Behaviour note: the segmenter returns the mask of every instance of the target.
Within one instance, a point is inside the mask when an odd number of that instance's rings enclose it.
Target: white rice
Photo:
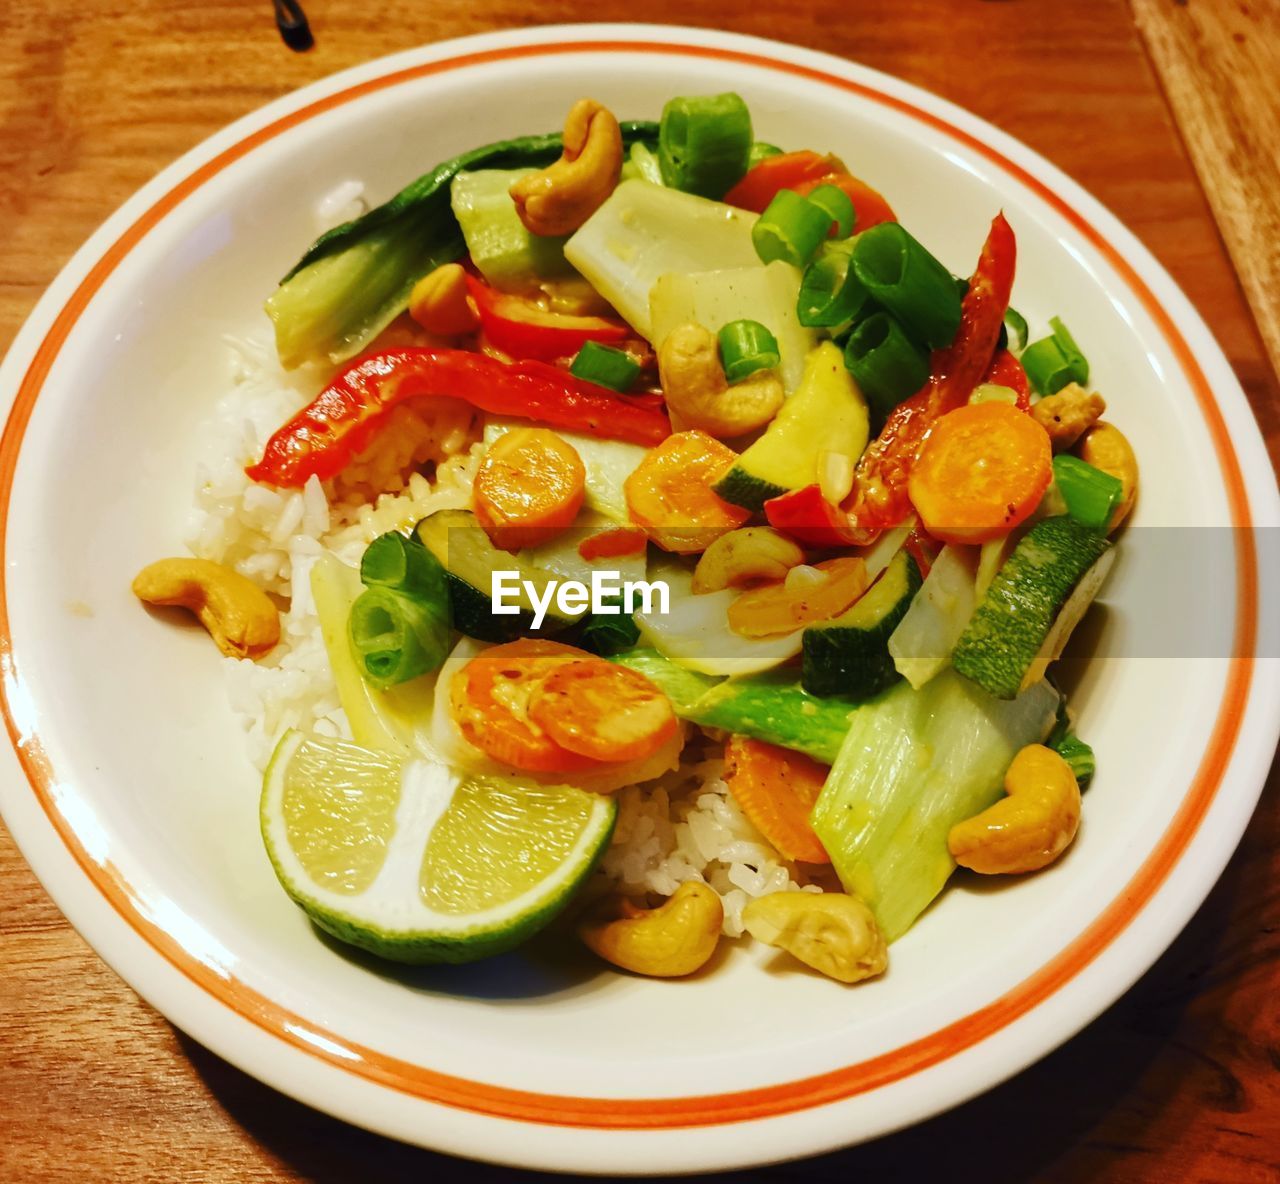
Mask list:
[[[201,430],[202,463],[197,468],[195,502],[185,540],[194,554],[234,567],[278,599],[283,607],[281,643],[262,661],[224,659],[230,703],[244,726],[250,759],[262,770],[286,729],[350,739],[310,593],[309,569],[325,550],[356,566],[365,547],[379,534],[408,527],[438,509],[467,507],[478,453],[470,412],[454,401],[424,402],[418,409],[402,408],[379,446],[347,468],[340,483],[311,480],[303,490],[276,490],[250,482],[243,468],[259,457],[269,436],[313,396],[321,380],[315,373],[286,374],[279,366],[269,339],[229,339],[230,389]],[[699,737],[688,744],[680,768],[651,784],[621,790],[614,840],[599,874],[631,895],[668,896],[685,880],[704,880],[722,896],[726,935],[741,934],[741,910],[750,899],[781,890],[821,891],[803,869],[784,860],[742,814],[723,779],[722,745]],[[435,467],[430,479],[418,470],[430,461]]]

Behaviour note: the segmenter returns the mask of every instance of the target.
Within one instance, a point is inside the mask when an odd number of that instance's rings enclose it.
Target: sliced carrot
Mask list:
[[[572,773],[600,770],[601,763],[562,747],[529,717],[529,701],[543,680],[559,667],[592,656],[581,650],[556,642],[533,639],[526,639],[491,648],[473,659],[454,676],[450,688],[450,713],[463,738],[497,762],[531,772]]]
[[[648,538],[643,530],[622,527],[603,531],[584,538],[578,545],[578,553],[583,560],[590,562],[603,558],[613,558],[643,552],[647,546]]]
[[[1007,403],[989,402],[963,406],[942,416],[932,429],[911,471],[908,493],[928,533],[947,543],[981,543],[1003,535],[1026,519],[1036,509],[1052,479],[1052,451],[1048,434],[1029,414]]]
[[[552,739],[566,749],[595,760],[611,762],[642,760],[652,755],[675,735],[678,725],[671,705],[665,694],[641,673],[596,658],[562,664],[543,680],[530,699],[529,716]]]
[[[809,817],[828,775],[828,767],[792,750],[734,734],[727,743],[725,779],[734,798],[755,827],[786,859],[821,864],[831,863],[830,858],[809,823]]]
[[[545,541],[572,524],[581,506],[585,487],[585,468],[576,450],[555,432],[544,428],[516,428],[497,439],[489,448],[481,462],[473,483],[473,510],[495,546],[512,551]]]
[[[631,517],[659,547],[671,552],[686,554],[702,552],[719,536],[745,523],[751,513],[717,497],[711,486],[731,468],[737,456],[730,448],[704,432],[693,430],[673,434],[652,450],[625,481],[624,490]]]
[[[733,632],[746,637],[763,637],[791,633],[805,625],[840,615],[864,594],[870,583],[864,560],[854,557],[843,557],[816,564],[816,571],[823,574],[811,582],[803,578],[806,573],[794,568],[786,581],[757,588],[743,593],[729,605],[727,613],[728,624]]]

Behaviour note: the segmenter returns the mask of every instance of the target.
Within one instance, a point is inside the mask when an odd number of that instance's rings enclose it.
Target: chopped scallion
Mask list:
[[[1083,525],[1098,530],[1105,530],[1109,524],[1116,508],[1123,499],[1123,485],[1119,479],[1069,454],[1060,454],[1053,459],[1054,481],[1065,502],[1069,514]]]
[[[929,362],[926,354],[910,340],[896,319],[886,312],[879,311],[866,318],[855,327],[846,344],[844,361],[871,407],[881,416],[887,416],[898,404],[921,388],[929,377]]]
[[[620,392],[626,391],[633,385],[641,370],[640,364],[627,352],[602,345],[593,341],[586,341],[570,365],[571,374],[586,381]]]
[[[1007,346],[1013,353],[1018,354],[1026,347],[1029,329],[1026,319],[1015,309],[1008,307],[1004,315],[1003,324],[1007,334]]]
[[[803,327],[835,328],[856,317],[867,303],[868,295],[851,268],[852,244],[846,240],[825,245],[817,257],[804,271],[797,303],[797,318]]]
[[[446,617],[416,599],[383,586],[365,589],[353,604],[348,624],[349,643],[365,678],[375,688],[384,689],[412,679],[439,667],[447,653],[449,636]]]
[[[782,149],[772,144],[759,141],[752,143],[748,158],[748,169],[753,168],[764,160],[782,154]]]
[[[414,596],[435,598],[445,596],[445,579],[442,566],[432,553],[414,537],[407,537],[397,532],[389,532],[378,537],[368,546],[361,560],[360,575],[362,583],[369,587],[379,586]]]
[[[1033,387],[1042,394],[1053,394],[1071,382],[1086,384],[1089,377],[1089,364],[1060,318],[1050,318],[1052,334],[1025,347],[1020,360]]]
[[[1053,745],[1054,749],[1070,766],[1080,788],[1085,789],[1096,772],[1096,761],[1094,752],[1090,746],[1073,733],[1067,732]]]
[[[835,185],[825,184],[817,187],[807,194],[807,199],[827,212],[836,228],[834,237],[838,239],[847,239],[854,229],[856,215],[851,199],[844,191]]]
[[[833,219],[827,211],[791,190],[783,189],[778,191],[752,229],[752,240],[759,258],[766,263],[781,260],[803,268],[827,238]]]
[[[983,383],[975,387],[968,400],[969,404],[978,404],[988,402],[1000,402],[1015,406],[1018,401],[1018,394],[1014,389],[1000,384],[988,383]]]
[[[721,328],[718,335],[719,352],[726,379],[731,384],[739,382],[760,370],[776,367],[780,361],[780,352],[777,339],[768,328],[756,321],[744,319],[728,323]]]
[[[664,182],[673,188],[715,199],[720,198],[745,174],[753,141],[751,119],[746,103],[735,92],[717,95],[672,98],[664,107],[659,130],[659,156]]]
[[[955,277],[899,224],[886,221],[859,235],[854,246],[853,265],[859,279],[872,297],[895,317],[911,337],[933,350],[951,344],[959,327],[961,314],[961,295]]]

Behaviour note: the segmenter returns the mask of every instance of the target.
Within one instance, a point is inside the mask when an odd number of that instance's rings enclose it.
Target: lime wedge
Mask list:
[[[264,776],[260,818],[264,843],[282,886],[318,926],[342,940],[392,960],[411,963],[468,962],[513,948],[546,924],[571,898],[609,843],[617,810],[613,799],[567,786],[545,786],[495,778],[461,778],[438,760],[406,760],[395,754],[291,731],[282,738]]]

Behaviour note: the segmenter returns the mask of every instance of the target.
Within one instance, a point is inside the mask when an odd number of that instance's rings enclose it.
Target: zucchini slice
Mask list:
[[[517,571],[521,579],[532,582],[540,602],[547,586],[556,577],[493,545],[470,511],[460,510],[441,510],[420,521],[415,529],[417,537],[445,567],[453,627],[469,637],[492,642],[509,641],[528,633],[551,634],[567,629],[583,614],[567,617],[553,604],[548,608],[540,629],[533,630],[534,607],[523,587],[515,602],[521,610],[515,615],[494,614],[492,610],[493,572],[498,571]]]
[[[910,605],[921,584],[920,568],[904,549],[897,554],[874,585],[850,608],[838,617],[808,627],[803,634],[802,686],[811,694],[825,696],[840,694],[858,703],[877,695],[900,677],[888,650],[888,641]]]
[[[1107,537],[1065,515],[1041,520],[1024,536],[994,578],[957,643],[951,659],[955,669],[997,698],[1008,700],[1042,679],[1049,664],[1060,655],[1071,633],[1091,603],[1115,558]]]
[[[832,342],[824,342],[807,355],[802,381],[760,438],[742,453],[726,475],[713,488],[722,499],[757,512],[767,500],[818,481],[817,456],[822,451],[842,452],[856,462],[868,443],[869,423],[866,401],[843,363],[841,351]]]

